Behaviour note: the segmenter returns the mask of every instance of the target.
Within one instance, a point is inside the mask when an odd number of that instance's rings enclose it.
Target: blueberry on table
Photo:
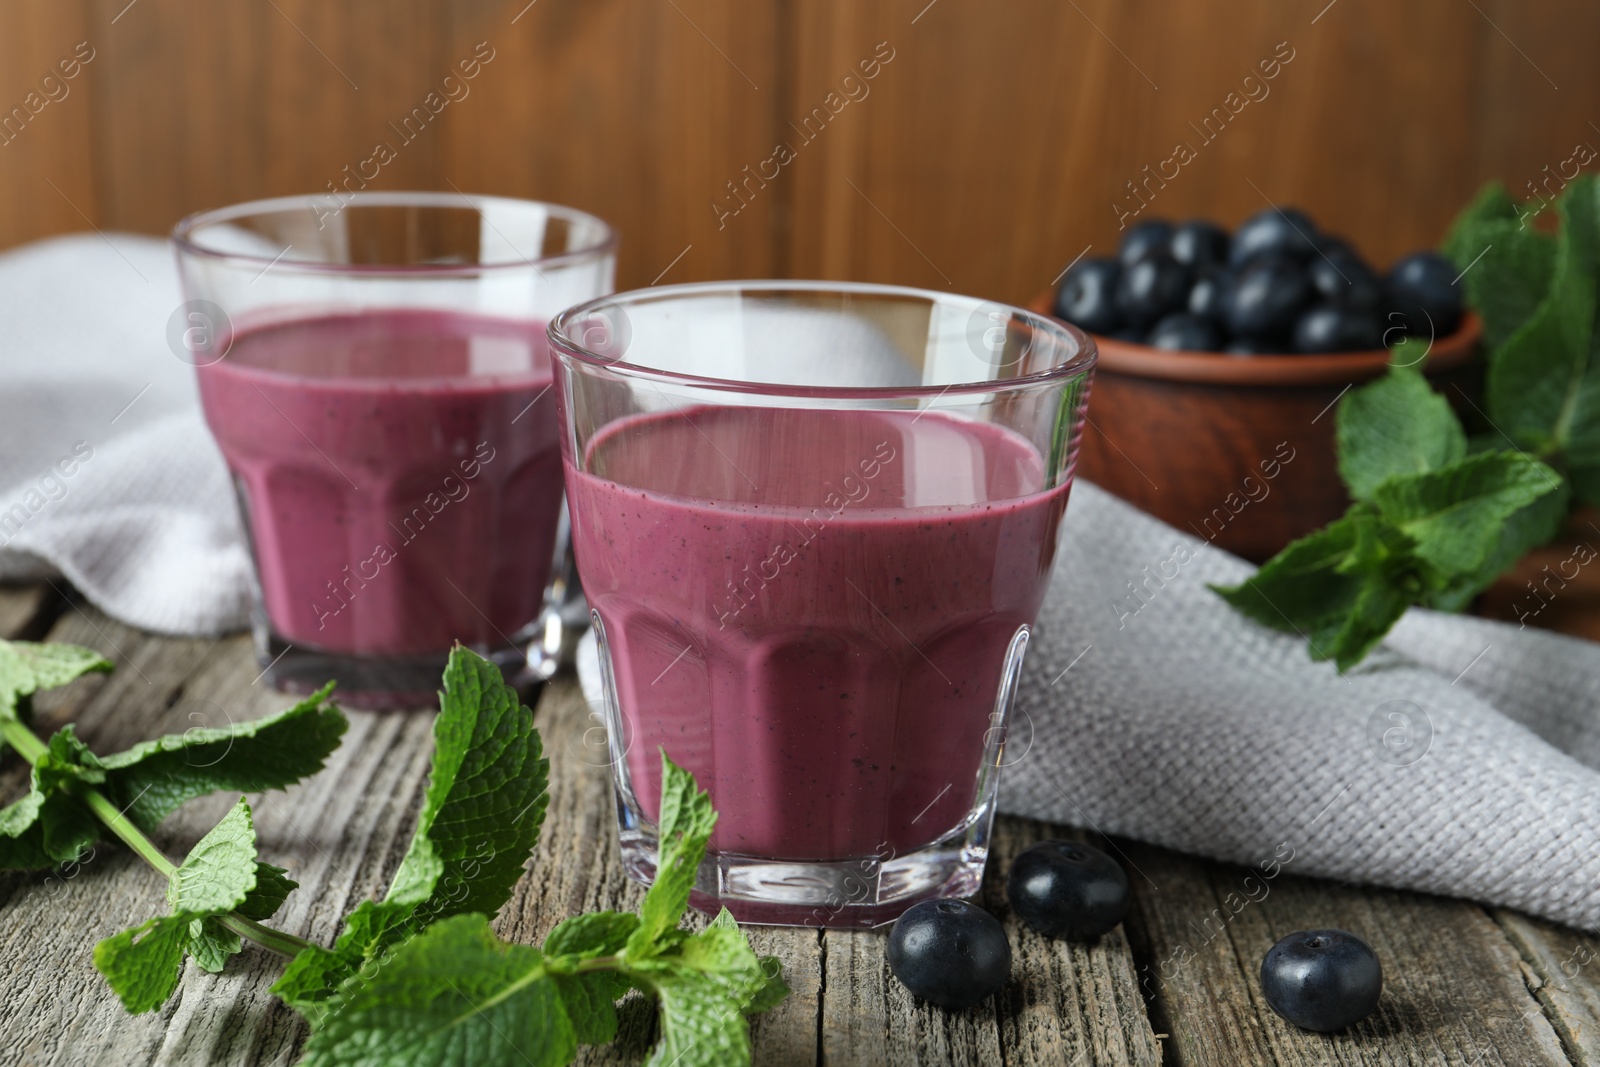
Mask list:
[[[1054,311],[1056,315],[1089,332],[1103,334],[1112,332],[1122,325],[1122,315],[1115,307],[1113,297],[1121,269],[1117,261],[1107,258],[1092,258],[1080,261],[1067,271],[1057,291]]]
[[[1276,338],[1287,335],[1310,297],[1311,289],[1302,265],[1287,256],[1271,254],[1253,260],[1239,271],[1226,301],[1224,322],[1232,335],[1261,339]]]
[[[1260,973],[1261,988],[1269,1005],[1282,1017],[1297,1026],[1319,1032],[1339,1031],[1367,1017],[1376,1007],[1382,990],[1382,968],[1372,948],[1357,936],[1341,930],[1325,929],[1295,932],[1273,946],[1263,960]]]
[[[1135,262],[1124,266],[1115,293],[1115,305],[1129,325],[1148,326],[1167,314],[1181,309],[1185,304],[1189,287],[1189,270],[1165,252],[1154,252]]]
[[[1230,244],[1227,232],[1215,224],[1205,220],[1191,220],[1178,225],[1172,232],[1168,250],[1173,257],[1183,264],[1194,269],[1210,264],[1227,263]]]
[[[1303,313],[1295,324],[1291,346],[1296,353],[1322,353],[1375,350],[1382,347],[1382,327],[1376,311],[1328,304],[1316,306]]]
[[[1336,247],[1326,248],[1307,263],[1307,277],[1317,296],[1328,303],[1349,307],[1375,309],[1383,297],[1383,285],[1376,273],[1355,253],[1347,248]]]
[[[1014,911],[1025,924],[1047,936],[1089,941],[1109,932],[1125,918],[1129,905],[1129,884],[1126,874],[1114,860],[1096,848],[1074,842],[1054,840],[1040,843],[1020,853],[1012,863],[1007,882],[1007,896]]]
[[[1167,251],[1174,231],[1173,225],[1165,219],[1152,219],[1136,224],[1126,232],[1119,246],[1117,258],[1124,266],[1129,265],[1153,253]]]
[[[1216,351],[1222,344],[1220,332],[1212,320],[1183,312],[1166,315],[1152,327],[1145,342],[1150,347],[1178,351]]]
[[[889,936],[888,959],[893,974],[915,996],[939,1007],[964,1009],[991,997],[1008,979],[1011,967],[1011,949],[999,920],[974,905],[957,899],[928,900],[911,907],[896,921]]]
[[[1230,262],[1235,265],[1241,265],[1265,253],[1277,253],[1305,261],[1316,254],[1317,229],[1306,214],[1294,208],[1269,208],[1247,219],[1234,233],[1230,250]]]
[[[1187,300],[1187,309],[1190,314],[1211,320],[1220,325],[1223,319],[1226,297],[1234,279],[1232,273],[1223,266],[1201,267],[1199,275],[1191,287]]]
[[[1433,252],[1419,252],[1403,258],[1392,267],[1384,283],[1392,309],[1407,316],[1407,323],[1412,333],[1434,338],[1443,337],[1453,333],[1459,324],[1462,312],[1462,291],[1456,283],[1459,272],[1451,262]]]

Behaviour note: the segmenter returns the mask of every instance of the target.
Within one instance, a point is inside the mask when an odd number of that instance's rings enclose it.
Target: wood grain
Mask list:
[[[1271,204],[1298,204],[1384,262],[1436,239],[1480,182],[1499,177],[1523,196],[1549,182],[1579,143],[1600,146],[1600,120],[1587,107],[1600,88],[1589,46],[1600,32],[1600,7],[1570,0],[1529,7],[1508,0],[1375,2],[1364,0],[1205,0],[1153,9],[1112,0],[980,4],[967,0],[739,4],[731,0],[461,0],[405,0],[373,11],[294,0],[209,6],[173,0],[71,0],[51,5],[10,2],[0,40],[0,102],[10,107],[80,39],[98,54],[64,101],[50,104],[0,156],[0,247],[89,226],[163,233],[186,212],[263,195],[312,194],[339,183],[482,41],[496,56],[371,182],[372,187],[456,189],[561,200],[601,213],[623,231],[620,285],[743,276],[818,276],[912,283],[1024,302],[1084,248],[1111,249],[1124,211],[1236,221]],[[895,57],[867,81],[858,68],[882,42]],[[1159,170],[1181,142],[1195,153],[1168,181]],[[1280,47],[1292,57],[1269,82],[1258,76]],[[759,174],[779,142],[793,149],[793,160]],[[1228,121],[1203,123],[1219,107]]]
[[[100,220],[93,167],[96,148],[92,118],[97,76],[104,57],[98,36],[90,32],[81,3],[50,4],[10,2],[0,9],[3,28],[0,32],[0,248],[63,232],[86,230]],[[77,76],[65,79],[59,64],[76,62],[75,49],[86,42],[92,58],[88,66],[69,66]]]
[[[1297,877],[1282,870],[1270,881],[1245,869],[1190,859],[1144,846],[1129,846],[1128,855],[1147,878],[1135,878],[1135,918],[1129,922],[1142,963],[1141,981],[1153,987],[1157,1013],[1170,1034],[1169,1052],[1181,1063],[1530,1065],[1569,1063],[1559,1038],[1524,977],[1520,954],[1489,915],[1476,905],[1421,895],[1349,887]],[[1347,929],[1371,943],[1384,967],[1385,991],[1376,1014],[1342,1034],[1320,1035],[1298,1030],[1278,1017],[1262,999],[1257,978],[1261,959],[1276,941],[1298,929]]]
[[[885,933],[752,928],[757,951],[779,956],[795,996],[752,1025],[757,1064],[901,1064],[1204,1065],[1597,1064],[1600,940],[1519,915],[1433,897],[1347,887],[1280,874],[1243,909],[1228,910],[1250,872],[1125,842],[1095,841],[1121,857],[1135,886],[1135,907],[1126,924],[1091,946],[1046,940],[1019,926],[1004,900],[1003,873],[1017,852],[1048,836],[1085,836],[1026,820],[1001,818],[981,903],[1003,920],[1014,949],[1013,979],[991,1003],[951,1014],[914,1002],[886,968]],[[1,1020],[13,1059],[22,1063],[289,1064],[307,1036],[302,1022],[267,992],[282,962],[251,948],[218,977],[187,967],[177,995],[157,1013],[129,1018],[90,965],[94,942],[164,908],[161,882],[123,850],[104,844],[81,866],[50,872],[0,874]],[[423,797],[433,714],[350,712],[350,731],[324,772],[290,790],[251,797],[263,856],[287,866],[302,884],[275,921],[288,931],[328,944],[355,903],[380,894],[398,866]],[[72,721],[95,750],[109,752],[156,733],[256,717],[283,706],[285,697],[262,689],[247,639],[184,640],[142,635],[86,607],[13,589],[0,589],[0,633],[62,610],[48,636],[97,648],[118,663],[114,675],[86,678],[37,699],[42,731]],[[559,919],[580,909],[637,907],[642,892],[620,870],[608,769],[577,686],[565,676],[546,686],[534,713],[552,763],[550,807],[541,844],[496,926],[504,937],[537,943]],[[1371,941],[1385,964],[1386,991],[1377,1015],[1343,1035],[1298,1032],[1277,1018],[1260,998],[1255,971],[1268,946],[1292,930],[1326,925],[1351,929]],[[585,1064],[638,1064],[656,1039],[654,1008],[636,994],[622,1003],[619,1040],[581,1056]],[[170,855],[180,855],[227,809],[229,797],[215,796],[187,804],[154,837]],[[0,787],[9,798],[25,788],[27,770],[10,754],[0,766]]]

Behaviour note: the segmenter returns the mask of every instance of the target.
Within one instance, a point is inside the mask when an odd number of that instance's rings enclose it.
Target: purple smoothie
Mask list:
[[[267,614],[275,633],[298,646],[337,653],[395,656],[447,651],[454,642],[501,647],[538,616],[551,562],[563,483],[544,326],[447,312],[391,310],[267,324],[238,332],[224,360],[198,370],[204,413],[236,480],[244,506]]]
[[[660,747],[695,775],[720,812],[712,847],[720,851],[799,861],[906,854],[951,832],[970,811],[1008,647],[1020,627],[1033,623],[1048,582],[1068,486],[1044,489],[1042,457],[1028,441],[1004,428],[932,413],[715,407],[615,421],[590,443],[588,472],[566,468],[575,547],[586,592],[601,618],[623,719],[631,788],[647,817],[657,818]]]

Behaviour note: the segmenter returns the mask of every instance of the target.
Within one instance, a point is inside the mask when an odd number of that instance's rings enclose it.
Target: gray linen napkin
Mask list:
[[[121,234],[84,234],[38,242],[0,255],[0,579],[35,579],[61,573],[107,613],[135,626],[172,634],[219,633],[246,625],[248,616],[248,566],[225,466],[199,415],[195,371],[168,347],[168,328],[181,300],[171,248],[164,240]]]

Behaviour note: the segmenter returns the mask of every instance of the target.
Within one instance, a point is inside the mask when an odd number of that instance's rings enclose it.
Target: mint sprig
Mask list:
[[[509,898],[537,841],[547,805],[548,764],[532,716],[492,663],[458,647],[446,668],[428,788],[412,841],[383,900],[357,906],[331,949],[264,925],[296,886],[285,870],[260,861],[250,808],[244,798],[175,866],[144,834],[186,799],[222,789],[245,790],[278,787],[319,769],[346,726],[327,689],[277,716],[228,728],[157,739],[113,756],[98,757],[67,726],[44,743],[24,721],[31,693],[110,666],[87,650],[0,641],[0,735],[32,764],[29,794],[0,811],[0,864],[37,867],[74,857],[109,829],[167,879],[168,912],[99,942],[93,962],[129,1012],[146,1012],[163,1005],[179,985],[185,958],[216,972],[249,941],[291,958],[274,991],[309,1020],[304,1064],[566,1064],[581,1045],[609,1043],[617,1032],[616,1001],[633,989],[657,998],[662,1014],[662,1039],[650,1061],[656,1065],[747,1064],[751,1056],[746,1016],[772,1008],[788,994],[777,959],[757,957],[726,910],[698,933],[680,927],[716,818],[709,796],[664,754],[657,876],[638,913],[599,912],[571,917],[554,928],[542,948],[504,942],[493,933],[490,918]]]
[[[1396,349],[1388,374],[1341,399],[1336,418],[1340,474],[1354,502],[1344,518],[1288,546],[1244,583],[1216,591],[1247,616],[1265,625],[1305,637],[1314,660],[1333,659],[1342,671],[1360,662],[1412,605],[1460,611],[1527,552],[1555,537],[1573,500],[1600,504],[1600,296],[1600,181],[1588,175],[1570,183],[1557,205],[1559,230],[1553,237],[1529,225],[1529,216],[1498,186],[1490,186],[1457,218],[1444,249],[1461,269],[1467,296],[1482,318],[1488,354],[1483,395],[1471,404],[1489,425],[1470,440],[1457,414],[1423,377],[1414,339]]]

